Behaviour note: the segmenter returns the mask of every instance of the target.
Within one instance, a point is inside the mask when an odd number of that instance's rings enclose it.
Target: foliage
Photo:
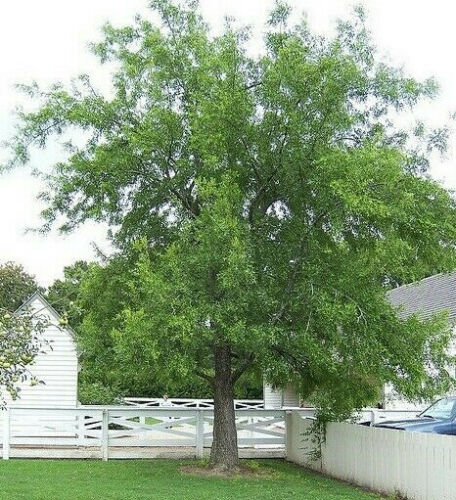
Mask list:
[[[28,274],[21,265],[10,262],[0,265],[0,406],[5,404],[7,393],[13,400],[20,397],[20,386],[27,380],[30,384],[35,385],[40,382],[30,374],[29,368],[35,357],[44,346],[40,334],[45,327],[47,322],[40,314],[34,315],[25,310],[17,314],[13,313],[38,287],[34,277]]]
[[[20,384],[23,384],[26,380],[32,385],[37,385],[40,381],[30,374],[29,368],[33,363],[35,356],[45,347],[41,336],[40,335],[47,324],[47,320],[38,314],[34,315],[25,310],[18,314],[13,314],[4,309],[0,309],[0,407],[5,403],[5,392],[9,393],[10,397],[14,400],[20,397]]]
[[[92,264],[82,281],[74,304],[83,314],[83,319],[77,328],[77,333],[82,369],[80,373],[81,393],[86,394],[86,387],[103,385],[110,392],[125,396],[160,396],[166,393],[176,397],[211,397],[211,391],[206,382],[189,372],[186,377],[174,378],[157,360],[148,349],[150,330],[143,330],[141,323],[129,324],[130,332],[128,337],[123,332],[127,311],[135,310],[143,306],[143,302],[137,291],[142,287],[142,277],[133,271],[138,264],[139,252],[136,250],[113,257],[105,264]],[[257,398],[261,396],[261,377],[250,376],[242,381],[237,390],[236,395],[241,398],[250,397]],[[174,358],[175,352],[169,355]]]
[[[72,328],[76,329],[82,321],[83,312],[78,304],[78,300],[81,284],[89,270],[90,264],[84,261],[78,261],[73,264],[64,268],[64,278],[55,280],[49,287],[46,292],[46,299],[56,310],[59,314],[67,319]]]
[[[143,357],[140,349],[127,353],[117,347],[116,332],[123,324],[120,312],[127,308],[136,307],[134,290],[138,283],[132,281],[131,271],[138,259],[137,252],[130,251],[111,259],[103,264],[79,261],[64,269],[64,278],[56,280],[47,290],[46,297],[50,303],[68,322],[76,332],[81,370],[79,374],[79,400],[85,404],[107,404],[122,396],[159,396],[165,393],[171,394],[175,397],[211,397],[211,392],[206,383],[194,376],[184,380],[174,380],[162,369]],[[238,391],[238,397],[261,397],[261,381],[257,377],[247,384],[243,384]]]
[[[11,262],[7,262],[0,265],[0,308],[3,308],[12,311],[16,310],[28,297],[39,288],[34,277],[27,273],[24,269],[22,265]]]
[[[446,367],[454,360],[445,354],[452,334],[444,316],[424,320],[399,317],[384,296],[390,286],[455,268],[456,208],[453,197],[426,174],[432,150],[444,150],[448,129],[430,130],[420,123],[410,131],[397,128],[392,119],[437,94],[434,81],[419,82],[377,60],[360,10],[350,21],[340,23],[334,39],[313,35],[304,21],[292,27],[288,20],[289,9],[282,4],[272,13],[262,54],[251,58],[246,48],[250,32],[229,22],[221,35],[213,36],[198,13],[196,1],[175,4],[167,0],[154,0],[149,3],[160,19],[159,23],[139,16],[134,25],[121,28],[105,25],[103,40],[91,48],[100,61],[114,67],[112,94],[102,95],[84,75],[69,90],[59,84],[45,91],[36,84],[23,88],[39,105],[36,111],[20,112],[18,130],[11,143],[13,152],[11,164],[28,162],[30,144],[42,146],[69,131],[82,130],[86,141],[82,146],[66,142],[69,158],[55,166],[49,180],[44,229],[63,217],[62,231],[70,230],[87,219],[109,222],[114,240],[122,252],[138,241],[141,258],[131,271],[130,290],[134,303],[119,310],[115,323],[117,349],[127,362],[147,363],[185,381],[192,373],[231,393],[231,385],[246,371],[261,370],[271,382],[282,385],[296,379],[303,397],[319,403],[322,415],[340,416],[373,400],[380,385],[391,381],[406,397],[419,398],[447,389],[452,382]]]
[[[115,404],[118,400],[118,396],[117,392],[110,388],[105,386],[100,383],[91,383],[79,382],[78,389],[78,400],[81,404],[90,405],[110,405]]]

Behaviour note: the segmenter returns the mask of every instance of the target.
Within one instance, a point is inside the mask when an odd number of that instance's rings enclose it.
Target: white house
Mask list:
[[[387,295],[388,299],[398,310],[398,314],[402,317],[407,317],[413,314],[417,314],[424,319],[443,311],[447,311],[452,325],[456,330],[456,271],[451,273],[435,275],[414,283],[398,287],[389,291]],[[293,400],[290,387],[284,390],[274,389],[269,386],[265,385],[264,390],[264,399],[265,407],[274,408],[282,406],[292,406],[289,402],[297,400],[296,395]],[[395,392],[394,387],[387,385],[384,389],[384,409],[419,409],[428,405],[416,405],[405,400]],[[456,337],[449,354],[456,355]],[[456,376],[453,366],[452,371]]]
[[[50,325],[43,331],[43,352],[37,355],[29,370],[41,383],[31,387],[30,381],[26,381],[20,385],[20,398],[13,401],[7,401],[10,406],[43,407],[76,407],[77,400],[78,361],[74,333],[70,328],[59,325],[61,317],[39,292],[35,292],[18,310],[17,314],[26,309],[33,313],[47,319]]]

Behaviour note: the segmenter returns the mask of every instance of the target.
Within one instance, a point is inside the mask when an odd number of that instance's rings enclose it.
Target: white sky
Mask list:
[[[103,82],[102,74],[96,61],[87,50],[87,43],[99,37],[99,28],[107,19],[116,24],[128,24],[137,12],[146,13],[146,0],[80,0],[76,3],[57,0],[17,0],[2,3],[0,14],[0,141],[7,139],[13,130],[14,118],[12,111],[21,99],[13,85],[35,80],[44,85],[57,81],[66,81],[81,73],[88,73],[96,80]],[[441,94],[438,102],[420,108],[420,115],[432,123],[438,124],[446,120],[450,112],[456,110],[456,64],[454,53],[456,42],[456,30],[454,26],[456,3],[449,0],[366,0],[359,2],[343,0],[290,0],[291,4],[307,12],[311,26],[318,31],[328,32],[334,24],[334,20],[347,14],[354,3],[366,4],[369,12],[369,24],[380,52],[418,78],[435,76],[441,85]],[[39,221],[40,205],[35,198],[40,186],[39,181],[31,177],[29,169],[22,169],[0,176],[0,261],[11,260],[22,263],[44,285],[61,275],[63,267],[79,259],[92,259],[94,255],[91,243],[95,242],[108,251],[103,228],[90,224],[65,237],[54,233],[44,236],[25,232],[25,228],[36,226]],[[258,29],[263,24],[272,5],[273,0],[202,0],[203,13],[212,25],[220,26],[226,14],[234,15],[244,23]],[[450,149],[446,159],[437,162],[431,172],[449,187],[456,187],[453,153]],[[43,168],[52,163],[58,155],[58,150],[51,148],[45,153],[34,156],[32,166]]]

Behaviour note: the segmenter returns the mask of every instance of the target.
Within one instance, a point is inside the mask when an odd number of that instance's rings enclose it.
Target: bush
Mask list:
[[[78,389],[78,398],[81,404],[90,405],[108,405],[118,403],[120,402],[120,395],[117,391],[110,387],[105,386],[99,383],[81,383]]]

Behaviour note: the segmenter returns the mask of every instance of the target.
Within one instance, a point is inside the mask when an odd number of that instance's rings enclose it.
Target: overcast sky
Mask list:
[[[76,2],[65,2],[61,0],[17,0],[2,3],[0,21],[0,141],[7,139],[12,133],[14,122],[13,109],[21,100],[14,88],[14,83],[27,83],[34,79],[44,85],[57,81],[66,81],[81,73],[88,73],[103,85],[103,78],[97,63],[87,50],[87,43],[99,37],[99,27],[108,20],[115,24],[128,24],[137,12],[146,13],[147,0],[80,0]],[[456,4],[447,0],[367,0],[360,2],[341,0],[291,0],[291,4],[306,12],[311,26],[319,32],[328,32],[333,28],[335,19],[346,16],[355,2],[368,6],[369,24],[380,52],[391,61],[402,66],[413,76],[420,78],[435,76],[441,86],[441,94],[438,102],[420,108],[420,114],[432,123],[438,124],[447,119],[449,113],[456,110],[456,63],[454,53],[456,34],[454,23]],[[0,261],[13,260],[21,263],[44,285],[61,276],[63,267],[79,259],[90,259],[94,257],[92,241],[108,252],[109,246],[104,238],[104,228],[89,224],[69,236],[54,234],[43,236],[24,231],[39,224],[40,205],[35,198],[40,189],[39,181],[31,177],[29,169],[22,169],[0,176]],[[225,14],[233,15],[259,31],[272,5],[273,0],[202,0],[203,13],[212,25],[220,27]],[[445,159],[436,161],[431,173],[449,187],[456,187],[453,147]],[[52,164],[59,152],[51,147],[46,153],[37,155],[33,158],[32,166],[42,168]]]

